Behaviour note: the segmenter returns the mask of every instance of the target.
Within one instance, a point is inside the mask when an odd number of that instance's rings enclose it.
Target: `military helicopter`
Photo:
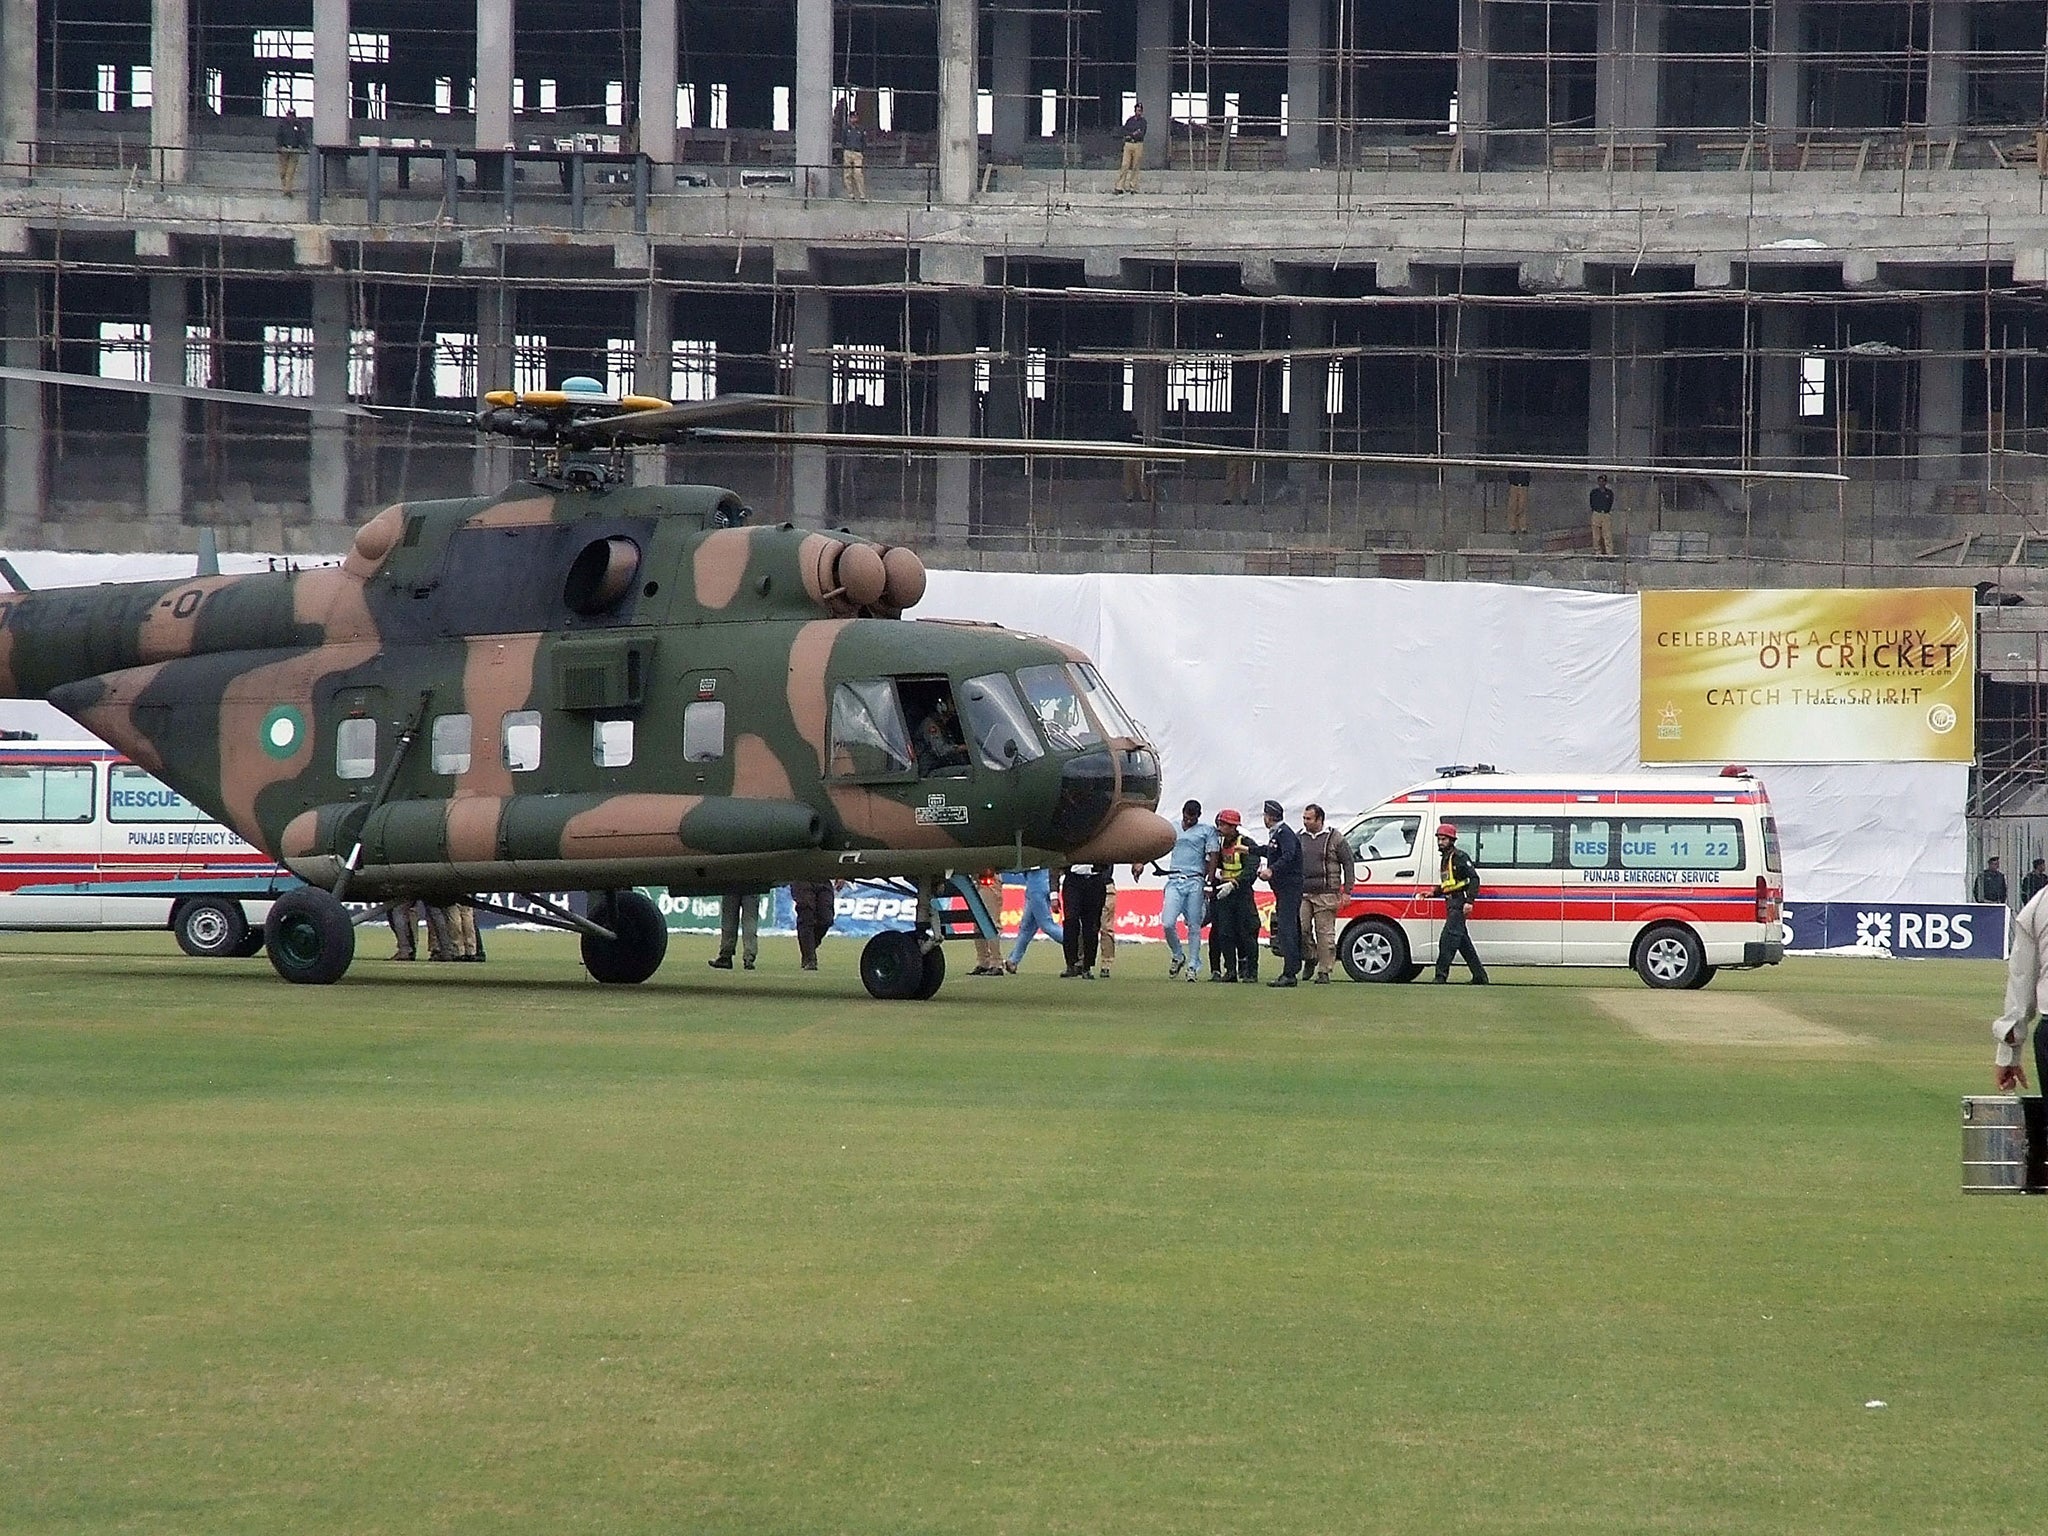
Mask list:
[[[553,924],[580,932],[585,969],[600,983],[642,983],[662,965],[668,930],[647,885],[693,895],[844,877],[908,882],[919,894],[917,927],[870,939],[859,972],[876,998],[931,998],[946,971],[933,905],[958,874],[994,867],[1149,859],[1170,848],[1156,751],[1086,657],[1067,645],[983,624],[904,621],[927,586],[919,556],[845,535],[757,524],[735,493],[710,486],[627,486],[624,449],[684,438],[708,422],[809,404],[765,395],[675,405],[574,380],[557,390],[491,393],[468,422],[536,450],[529,478],[493,496],[396,504],[363,523],[337,566],[0,594],[0,696],[46,699],[307,881],[275,901],[263,928],[270,963],[288,982],[334,983],[350,968],[355,934],[344,900],[430,899],[493,906],[476,892],[524,893]],[[588,892],[585,913],[546,899],[560,892]],[[77,376],[7,370],[73,385]]]
[[[1308,462],[1584,472],[1598,463],[1098,442],[880,436],[734,428],[717,423],[815,404],[785,396],[735,395],[676,405],[575,379],[554,390],[492,392],[470,412],[326,403],[5,366],[0,378],[363,416],[405,415],[457,422],[532,449],[528,477],[493,496],[400,503],[366,521],[338,565],[0,595],[0,697],[45,698],[305,880],[273,904],[262,937],[273,967],[292,983],[337,982],[354,958],[347,900],[429,899],[503,911],[476,892],[525,894],[543,921],[581,933],[584,967],[600,983],[645,982],[663,963],[668,931],[644,885],[690,895],[843,877],[906,882],[918,896],[915,928],[873,937],[861,956],[862,983],[876,998],[931,998],[946,974],[937,904],[950,887],[983,934],[995,923],[962,875],[990,867],[1149,861],[1170,849],[1174,830],[1158,814],[1160,756],[1084,654],[1058,642],[972,622],[903,620],[927,585],[919,557],[843,534],[755,524],[738,495],[712,486],[629,487],[623,459],[630,447],[696,440],[1030,457]],[[1743,470],[1748,479],[1833,479],[1816,473]],[[1664,474],[1725,474],[1686,466],[1634,466]],[[584,913],[546,896],[587,892]]]

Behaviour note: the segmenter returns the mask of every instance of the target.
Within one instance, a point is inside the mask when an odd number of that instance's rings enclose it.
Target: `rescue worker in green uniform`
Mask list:
[[[1447,983],[1454,959],[1462,959],[1469,967],[1473,984],[1488,984],[1488,975],[1467,931],[1467,909],[1479,894],[1480,884],[1471,858],[1457,846],[1458,829],[1453,823],[1441,823],[1435,833],[1440,857],[1440,877],[1435,890],[1447,904],[1433,978],[1436,983]]]
[[[1211,981],[1252,982],[1257,980],[1259,923],[1254,884],[1262,849],[1243,835],[1241,814],[1232,808],[1218,812],[1215,823],[1220,842],[1210,907]]]

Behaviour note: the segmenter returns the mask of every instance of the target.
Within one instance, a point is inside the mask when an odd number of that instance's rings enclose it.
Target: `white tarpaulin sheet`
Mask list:
[[[1638,770],[1639,622],[1635,597],[1499,585],[1312,578],[1108,574],[1076,577],[934,570],[919,616],[980,618],[1063,639],[1089,652],[1123,702],[1155,735],[1165,763],[1165,808],[1191,798],[1252,813],[1264,798],[1281,799],[1293,820],[1311,799],[1341,821],[1449,764],[1489,763],[1513,772],[1612,773]],[[1958,764],[1751,765],[1768,788],[1781,827],[1789,897],[1804,901],[1945,902],[1965,899],[1967,767]]]
[[[1126,706],[1153,732],[1165,761],[1167,810],[1192,795],[1212,811],[1233,804],[1253,817],[1264,798],[1279,798],[1297,821],[1301,804],[1317,800],[1339,822],[1447,764],[1484,762],[1515,772],[1627,772],[1637,769],[1638,609],[1635,597],[1514,586],[1345,579],[1113,574],[1072,576],[934,570],[918,616],[983,619],[1065,640],[1089,652]],[[1790,900],[1936,903],[1966,900],[1965,765],[1914,763],[1753,766],[1768,788],[1781,828]],[[9,557],[32,587],[183,576],[194,570],[192,556],[22,552]],[[47,705],[0,702],[0,725],[73,740],[83,733]],[[265,570],[272,557],[222,555],[223,571]]]

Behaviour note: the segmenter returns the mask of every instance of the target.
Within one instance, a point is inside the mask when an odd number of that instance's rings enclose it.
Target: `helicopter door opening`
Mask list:
[[[850,680],[834,690],[828,759],[830,777],[867,782],[898,782],[915,778],[968,777],[973,769],[967,734],[949,682],[945,677],[902,677]],[[1019,741],[1019,752],[1029,750]]]
[[[895,685],[904,718],[910,723],[910,738],[914,764],[920,777],[967,777],[972,767],[966,737],[949,681],[943,677],[895,678]]]

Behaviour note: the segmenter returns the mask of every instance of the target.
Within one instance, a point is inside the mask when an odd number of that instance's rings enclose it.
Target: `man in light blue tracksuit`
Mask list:
[[[1204,922],[1207,889],[1216,872],[1222,843],[1215,829],[1202,821],[1202,806],[1192,798],[1184,803],[1181,822],[1169,860],[1162,909],[1162,931],[1171,955],[1169,979],[1185,973],[1191,982],[1201,977],[1201,932]],[[1178,928],[1184,920],[1188,939],[1184,952]],[[1142,872],[1142,866],[1133,866],[1134,876]]]
[[[1010,974],[1015,974],[1033,937],[1042,932],[1057,943],[1064,943],[1063,925],[1053,919],[1050,901],[1050,878],[1048,869],[1041,867],[1024,872],[1024,881],[1026,905],[1015,942],[1004,968]]]

